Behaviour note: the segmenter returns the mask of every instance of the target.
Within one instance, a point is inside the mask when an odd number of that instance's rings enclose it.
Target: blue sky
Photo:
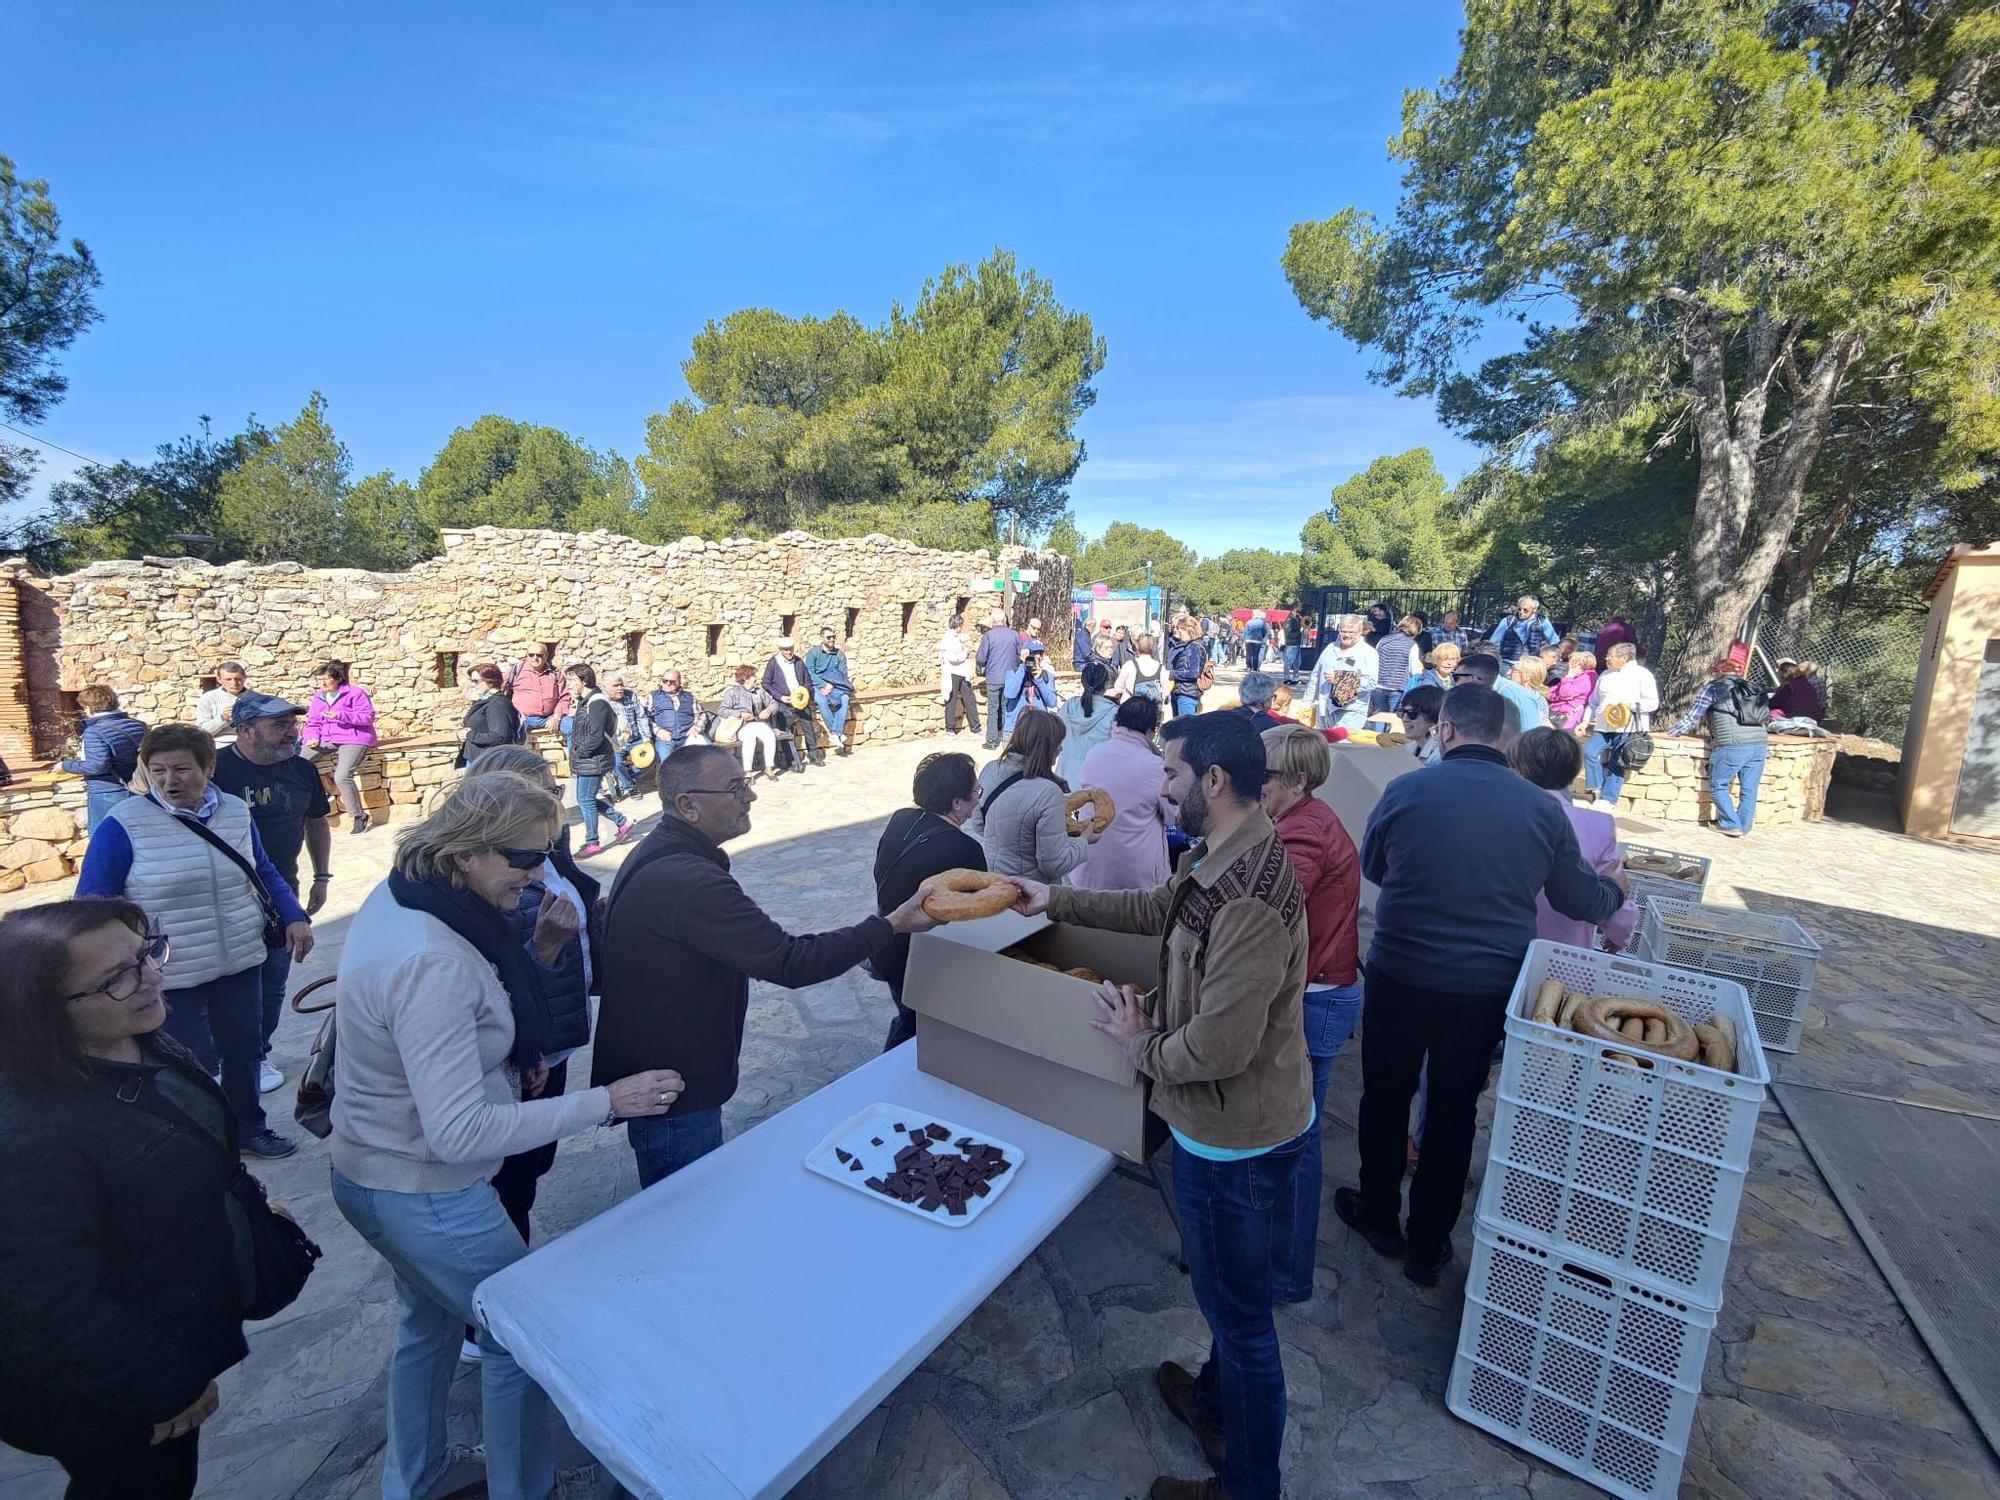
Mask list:
[[[72,391],[39,434],[90,456],[143,456],[208,413],[226,433],[246,415],[285,421],[317,386],[360,474],[386,467],[413,479],[452,429],[488,412],[555,425],[629,456],[643,447],[644,419],[686,391],[678,367],[702,322],[747,305],[876,320],[944,266],[1008,247],[1093,320],[1110,345],[1073,504],[1087,532],[1120,518],[1162,525],[1206,554],[1234,545],[1296,546],[1298,528],[1334,484],[1377,456],[1428,442],[1455,478],[1472,452],[1437,427],[1430,409],[1367,383],[1367,358],[1300,311],[1277,265],[1289,224],[1356,202],[1388,211],[1397,186],[1383,143],[1398,125],[1401,92],[1451,69],[1461,8],[1443,0],[1015,5],[1000,13],[914,5],[174,5],[33,3],[13,7],[0,150],[50,185],[66,224],[101,260],[103,320],[65,358]]]

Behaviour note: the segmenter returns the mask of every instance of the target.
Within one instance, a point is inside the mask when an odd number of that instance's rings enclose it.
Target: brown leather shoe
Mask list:
[[[1194,1479],[1160,1476],[1154,1482],[1150,1490],[1151,1500],[1229,1500],[1228,1492],[1219,1478]]]
[[[1226,1441],[1223,1433],[1203,1422],[1196,1410],[1193,1395],[1196,1377],[1174,1362],[1162,1362],[1156,1373],[1156,1382],[1169,1411],[1195,1435],[1211,1465],[1219,1471],[1225,1465]],[[1184,1483],[1162,1479],[1160,1483]]]

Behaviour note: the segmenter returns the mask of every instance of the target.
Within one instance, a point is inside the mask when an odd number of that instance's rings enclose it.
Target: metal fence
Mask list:
[[[1324,629],[1340,614],[1364,614],[1378,599],[1388,603],[1395,618],[1415,612],[1434,624],[1444,613],[1456,610],[1467,629],[1490,629],[1517,601],[1521,592],[1498,584],[1482,583],[1459,587],[1433,589],[1369,590],[1346,585],[1318,586],[1301,590],[1300,609]]]
[[[1803,631],[1790,629],[1768,609],[1761,609],[1749,632],[1753,641],[1752,680],[1763,686],[1772,686],[1775,663],[1782,657],[1819,663],[1829,725],[1843,732],[1901,744],[1908,723],[1926,626],[1924,615],[1867,611],[1834,612],[1814,618]]]

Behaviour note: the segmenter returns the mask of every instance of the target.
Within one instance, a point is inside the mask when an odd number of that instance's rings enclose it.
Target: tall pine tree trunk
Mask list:
[[[1710,662],[1727,654],[1748,616],[1789,551],[1809,475],[1825,441],[1841,380],[1861,350],[1859,333],[1844,331],[1827,339],[1806,371],[1795,364],[1800,328],[1756,314],[1745,335],[1740,384],[1732,393],[1728,380],[1729,333],[1721,316],[1703,300],[1685,294],[1675,297],[1690,309],[1686,340],[1691,363],[1690,407],[1699,455],[1697,494],[1687,550],[1693,622],[1662,683],[1663,700],[1669,707],[1686,704],[1707,679]],[[1772,393],[1783,375],[1789,407],[1776,430],[1767,430]]]

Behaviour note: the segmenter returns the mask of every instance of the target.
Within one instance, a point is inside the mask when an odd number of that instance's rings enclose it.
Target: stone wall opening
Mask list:
[[[433,665],[433,684],[440,689],[449,689],[459,684],[458,653],[447,651],[434,652]]]

